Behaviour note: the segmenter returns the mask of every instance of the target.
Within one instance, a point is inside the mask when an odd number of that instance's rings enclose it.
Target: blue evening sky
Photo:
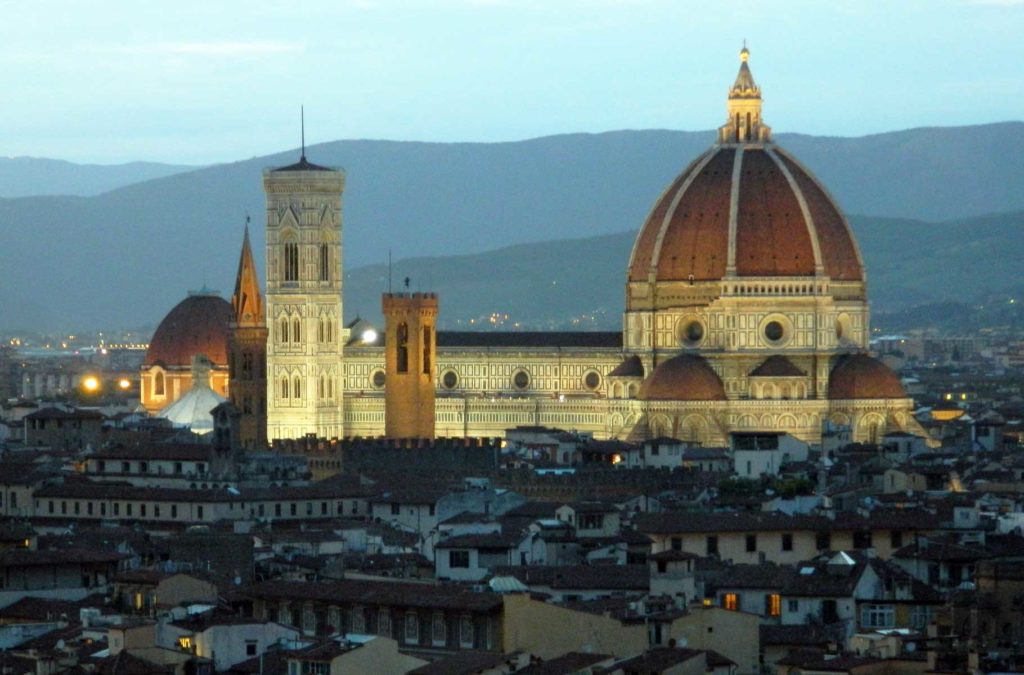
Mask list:
[[[776,0],[723,2],[671,0],[251,0],[104,1],[0,0],[0,156],[26,155],[102,163],[136,160],[191,163],[232,161],[298,146],[298,105],[305,103],[308,143],[355,138],[437,141],[507,141],[559,133],[654,128],[701,130],[717,126],[723,119],[725,93],[735,74],[741,40],[748,39],[752,70],[765,95],[765,120],[778,131],[850,136],[921,126],[971,124],[1024,118],[1024,68],[1020,67],[1024,0]]]

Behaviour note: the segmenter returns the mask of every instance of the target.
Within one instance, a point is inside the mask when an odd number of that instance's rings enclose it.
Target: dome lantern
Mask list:
[[[748,64],[749,52],[745,43],[740,54],[740,69],[729,93],[727,104],[727,122],[719,128],[718,142],[724,144],[753,143],[771,142],[771,128],[762,122],[761,113],[762,102],[760,89],[754,80]]]

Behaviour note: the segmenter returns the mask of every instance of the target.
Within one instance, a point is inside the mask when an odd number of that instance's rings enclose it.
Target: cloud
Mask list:
[[[179,56],[219,57],[229,58],[259,56],[298,52],[304,49],[303,45],[292,43],[269,41],[216,41],[212,42],[192,42],[158,43],[101,48],[96,51],[126,54],[145,54]]]

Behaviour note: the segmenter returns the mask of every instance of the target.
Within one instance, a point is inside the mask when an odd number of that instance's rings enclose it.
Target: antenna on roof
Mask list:
[[[301,139],[301,160],[305,160],[305,148],[304,125],[304,105],[300,105],[300,117]]]
[[[389,247],[388,254],[388,293],[391,294],[392,292],[392,253]]]

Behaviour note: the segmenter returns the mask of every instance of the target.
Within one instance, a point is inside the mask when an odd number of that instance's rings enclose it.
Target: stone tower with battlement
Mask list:
[[[264,302],[249,239],[249,231],[246,225],[234,292],[232,296],[232,316],[229,326],[229,349],[230,399],[240,413],[237,439],[241,446],[250,449],[263,448],[267,441],[267,391],[266,356],[268,332]]]
[[[435,384],[437,296],[433,293],[385,293],[382,300],[382,307],[385,320],[385,435],[389,438],[435,438]]]
[[[266,319],[269,332],[267,343],[267,434],[269,440],[300,437],[309,434],[330,438],[343,436],[342,301],[342,227],[341,208],[345,177],[341,171],[309,163],[303,153],[299,162],[285,167],[264,171],[263,182],[266,198]]]

